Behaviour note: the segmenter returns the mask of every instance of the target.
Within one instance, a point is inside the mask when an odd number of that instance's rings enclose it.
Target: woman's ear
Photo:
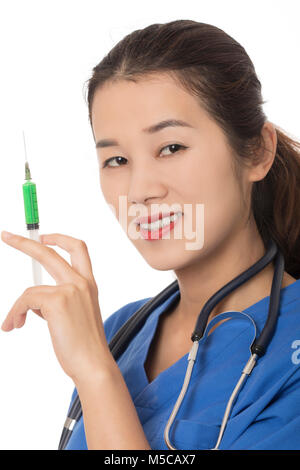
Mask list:
[[[248,173],[248,181],[260,181],[266,176],[270,169],[273,163],[276,154],[277,144],[277,134],[275,126],[270,122],[266,121],[263,126],[261,134],[262,134],[263,141],[260,153],[261,158],[260,158],[258,163],[252,166]]]

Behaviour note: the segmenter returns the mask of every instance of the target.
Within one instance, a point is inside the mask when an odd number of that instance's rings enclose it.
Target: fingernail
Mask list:
[[[13,235],[12,233],[6,231],[2,231],[2,233],[1,234],[3,239],[6,240],[10,239]]]

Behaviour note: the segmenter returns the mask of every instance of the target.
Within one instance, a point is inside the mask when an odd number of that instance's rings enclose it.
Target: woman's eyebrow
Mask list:
[[[152,134],[161,130],[167,127],[178,127],[176,126],[195,128],[192,125],[182,120],[174,119],[168,119],[161,121],[142,130],[144,132],[150,134]],[[96,144],[96,148],[101,148],[113,146],[117,146],[120,144],[114,139],[100,139]]]

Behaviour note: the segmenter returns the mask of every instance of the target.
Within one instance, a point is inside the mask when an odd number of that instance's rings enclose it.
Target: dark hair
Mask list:
[[[264,143],[261,131],[267,118],[262,108],[261,84],[256,74],[253,63],[242,46],[230,36],[216,26],[191,20],[177,20],[162,24],[153,24],[129,34],[116,44],[94,69],[88,84],[87,102],[89,110],[89,121],[92,126],[92,104],[95,91],[107,82],[122,80],[136,81],[141,78],[158,73],[168,73],[186,90],[197,98],[202,106],[223,130],[234,156],[234,166],[237,170],[248,162],[259,160]],[[265,178],[252,184],[251,208],[260,234],[265,245],[271,236],[277,244],[285,259],[285,270],[297,280],[300,276],[300,143],[275,126],[277,134],[277,149],[273,164]]]

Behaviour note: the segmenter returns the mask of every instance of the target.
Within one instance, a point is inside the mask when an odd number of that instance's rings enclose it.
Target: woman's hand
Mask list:
[[[47,321],[55,353],[65,373],[73,379],[75,383],[90,378],[94,374],[106,369],[114,361],[108,347],[104,331],[98,299],[98,289],[93,275],[91,263],[87,247],[84,241],[65,235],[56,233],[41,236],[39,242],[14,234],[7,240],[2,232],[1,237],[4,242],[37,260],[56,281],[56,286],[41,285],[27,288],[14,304],[5,319],[1,327],[3,331],[10,331],[14,328],[19,328],[23,326],[29,309]],[[71,257],[71,265],[53,249],[44,245],[56,245],[69,253]]]

